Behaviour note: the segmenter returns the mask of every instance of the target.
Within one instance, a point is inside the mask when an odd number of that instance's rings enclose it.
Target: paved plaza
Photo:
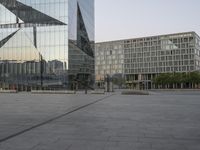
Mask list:
[[[86,95],[80,93],[75,95],[45,95],[25,93],[11,94],[0,94],[0,150],[200,150],[200,91],[192,92],[193,91],[176,92],[153,91],[152,95],[146,96],[126,95],[122,95],[118,92],[102,95],[94,95],[90,94]]]

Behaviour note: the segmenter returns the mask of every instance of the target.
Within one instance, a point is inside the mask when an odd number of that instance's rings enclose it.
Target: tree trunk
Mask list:
[[[183,83],[181,83],[181,89],[183,89]]]

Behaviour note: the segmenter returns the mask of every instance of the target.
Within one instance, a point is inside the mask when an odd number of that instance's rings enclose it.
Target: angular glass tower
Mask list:
[[[91,85],[94,81],[94,0],[0,0],[0,89],[16,89],[21,91],[35,89],[63,89],[72,88],[75,81],[80,83],[80,87],[86,80]]]

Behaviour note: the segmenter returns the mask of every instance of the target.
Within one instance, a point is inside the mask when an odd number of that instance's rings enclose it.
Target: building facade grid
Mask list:
[[[100,75],[103,79],[107,73],[112,76],[116,73],[121,73],[126,79],[126,83],[131,86],[135,86],[141,84],[147,84],[146,87],[152,88],[152,81],[154,77],[161,73],[189,72],[198,71],[200,70],[200,39],[198,35],[194,32],[188,32],[184,33],[181,33],[165,35],[156,36],[139,38],[108,42],[96,43],[96,77],[97,82]],[[115,70],[111,67],[110,69],[109,64],[104,62],[111,62],[113,56],[112,52],[114,47],[120,47],[120,49],[117,49],[119,54],[122,59],[118,64],[117,70]],[[110,54],[106,61],[101,61],[101,56],[106,54]],[[121,65],[122,70],[118,69]],[[105,68],[109,68],[110,71],[105,69]]]

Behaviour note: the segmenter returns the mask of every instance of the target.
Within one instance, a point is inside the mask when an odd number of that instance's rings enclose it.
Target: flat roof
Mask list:
[[[157,35],[142,37],[133,38],[125,39],[115,40],[109,41],[105,41],[94,43],[97,44],[109,43],[114,42],[122,42],[128,40],[134,40],[147,38],[151,38],[163,36],[172,36],[184,34],[195,34],[196,35],[200,38],[198,34],[194,31],[189,31],[191,32],[182,32],[169,34]]]

